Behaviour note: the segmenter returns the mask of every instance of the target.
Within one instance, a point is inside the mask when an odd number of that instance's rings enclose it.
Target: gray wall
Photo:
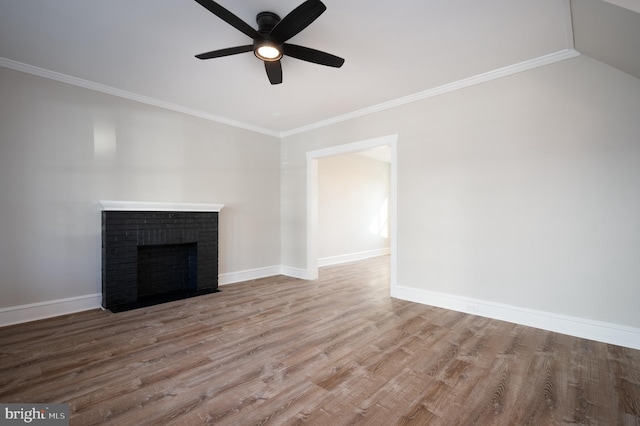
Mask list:
[[[278,139],[0,68],[0,273],[0,308],[97,293],[100,289],[100,223],[96,203],[102,199],[223,203],[220,270],[221,274],[279,265],[306,269],[306,151],[398,133],[398,285],[632,327],[640,327],[637,303],[640,298],[640,139],[640,80],[584,56],[279,140]]]
[[[487,301],[512,306],[634,327],[640,327],[637,303],[640,298],[640,127],[640,80],[587,57],[580,57],[289,137],[282,141],[281,156],[286,159],[282,172],[282,264],[306,268],[306,223],[305,152],[391,134],[398,133],[398,285]]]
[[[220,215],[220,274],[280,265],[280,190],[279,139],[223,125],[6,69],[0,68],[0,259],[0,308],[99,293],[101,287],[100,226],[99,200],[121,200],[218,203],[226,204]]]

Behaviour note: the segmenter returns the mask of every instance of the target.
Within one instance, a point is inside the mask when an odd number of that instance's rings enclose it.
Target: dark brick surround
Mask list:
[[[102,211],[102,307],[116,312],[217,291],[218,285],[218,212],[166,211],[109,211]],[[189,268],[195,271],[195,285],[179,286],[172,291],[167,291],[165,282],[157,297],[139,297],[138,287],[139,277],[138,257],[142,247],[163,247],[167,248],[158,250],[167,259],[176,258],[175,254],[167,257],[167,250],[172,251],[170,247],[193,246],[195,243],[195,256],[191,255],[191,260],[187,260]]]

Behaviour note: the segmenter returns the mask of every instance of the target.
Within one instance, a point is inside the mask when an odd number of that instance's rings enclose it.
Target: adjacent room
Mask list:
[[[69,424],[212,424],[415,425],[486,424],[640,424],[640,6],[633,0],[344,1],[330,0],[152,0],[96,2],[26,0],[0,2],[0,402],[23,412],[36,404],[62,404]]]

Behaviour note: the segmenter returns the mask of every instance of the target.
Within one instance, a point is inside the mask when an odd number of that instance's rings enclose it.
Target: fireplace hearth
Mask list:
[[[200,295],[218,291],[218,214],[223,205],[215,204],[106,202],[101,202],[102,210],[102,307],[117,312]]]

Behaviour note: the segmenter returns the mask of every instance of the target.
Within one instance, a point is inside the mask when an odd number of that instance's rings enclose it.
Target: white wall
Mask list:
[[[221,203],[226,204],[220,215],[220,274],[226,274],[280,265],[280,172],[278,139],[25,74],[0,68],[0,261],[0,308],[43,302],[99,293],[101,289],[100,226],[99,200],[122,200]]]
[[[389,164],[357,154],[346,154],[321,158],[318,162],[318,257],[328,263],[334,263],[342,259],[350,259],[352,255],[365,256],[369,253],[377,253],[390,247],[390,238],[388,222],[389,216]]]
[[[636,328],[640,327],[637,303],[640,298],[640,136],[640,80],[583,56],[432,98],[284,138],[281,149],[283,217],[283,263],[299,268],[305,268],[305,152],[394,133],[398,133],[398,285],[412,290],[486,301],[499,305]]]

